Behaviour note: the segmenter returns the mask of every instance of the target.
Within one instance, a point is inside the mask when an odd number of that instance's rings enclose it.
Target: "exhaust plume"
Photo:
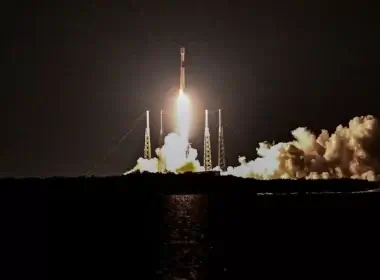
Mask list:
[[[183,137],[176,133],[171,133],[165,137],[164,146],[155,150],[157,158],[148,159],[140,158],[138,159],[137,164],[133,169],[125,173],[125,175],[136,171],[157,173],[159,169],[158,170],[159,160],[165,168],[166,172],[178,173],[191,172],[195,172],[204,171],[204,168],[200,164],[199,160],[196,160],[197,156],[197,150],[191,147],[189,149],[189,144],[187,140]],[[188,149],[188,154],[186,157],[186,153]]]
[[[221,172],[221,175],[231,175],[245,178],[268,179],[277,179],[281,178],[288,179],[322,179],[345,178],[362,179],[372,181],[380,179],[378,162],[369,154],[370,145],[374,142],[378,132],[378,121],[371,115],[353,118],[346,127],[339,125],[333,134],[329,134],[327,130],[322,130],[319,136],[315,135],[304,126],[291,131],[295,140],[287,143],[270,144],[266,142],[259,143],[257,150],[258,158],[247,163],[245,156],[239,158],[240,165],[236,167],[228,167],[226,172]],[[197,159],[197,150],[190,148],[188,157],[186,157],[186,150],[189,144],[187,140],[172,132],[166,137],[163,147],[156,149],[157,158],[149,160],[140,158],[136,167],[125,174],[138,170],[152,172],[157,172],[158,160],[164,162],[167,170],[176,173],[205,171]],[[220,167],[215,167],[214,171],[220,171]]]
[[[321,134],[317,137],[304,127],[298,128],[291,132],[295,140],[287,143],[279,143],[274,145],[270,145],[266,142],[260,143],[257,149],[258,158],[250,162],[246,162],[245,157],[241,157],[239,161],[241,165],[237,167],[228,167],[227,171],[223,175],[231,175],[248,178],[273,179],[283,178],[296,179],[300,178],[313,179],[321,179],[346,178],[363,179],[373,181],[380,178],[375,174],[378,169],[378,164],[369,154],[367,150],[377,133],[378,125],[377,120],[372,116],[367,116],[363,117],[356,117],[350,121],[348,127],[338,126],[335,132],[330,136],[327,130],[322,130]]]

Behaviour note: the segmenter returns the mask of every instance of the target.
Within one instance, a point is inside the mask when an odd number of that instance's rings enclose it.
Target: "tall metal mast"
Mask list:
[[[159,147],[161,150],[164,144],[164,139],[163,122],[163,110],[161,110],[160,113],[160,130],[159,143]],[[164,160],[161,154],[160,154],[158,158],[158,172],[163,173],[165,172],[165,165]]]
[[[212,169],[211,147],[211,142],[209,129],[208,124],[208,110],[205,110],[205,122],[204,141],[204,165],[205,171],[211,171]]]
[[[147,159],[151,159],[151,142],[150,135],[149,118],[149,111],[146,111],[146,126],[145,135],[144,152],[144,158]]]
[[[164,143],[164,138],[163,123],[163,110],[161,110],[160,113],[160,128],[159,143],[159,147],[162,147]]]
[[[219,120],[218,139],[218,165],[221,169],[221,170],[225,171],[226,169],[225,151],[224,142],[223,128],[222,123],[222,113],[220,108],[219,111]]]

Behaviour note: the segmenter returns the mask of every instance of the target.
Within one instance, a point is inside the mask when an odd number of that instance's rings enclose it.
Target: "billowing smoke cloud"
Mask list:
[[[369,153],[369,148],[378,132],[378,122],[373,116],[356,117],[349,122],[348,127],[338,126],[335,132],[331,135],[324,129],[318,137],[302,126],[291,132],[295,140],[287,143],[279,143],[271,145],[266,142],[260,143],[257,149],[258,159],[247,162],[245,157],[239,158],[240,165],[236,167],[228,167],[227,171],[221,173],[221,175],[230,175],[247,178],[266,179],[275,179],[282,178],[293,179],[304,178],[309,179],[348,178],[363,179],[372,181],[380,179],[378,174],[379,166],[377,162]],[[158,157],[150,160],[139,159],[137,165],[132,171],[138,170],[152,172],[158,172],[160,163],[165,166],[168,171],[177,173],[191,171],[196,172],[205,170],[196,159],[197,151],[191,147],[186,159],[186,150],[189,144],[173,132],[166,137],[164,147],[155,151]],[[213,170],[220,170],[216,166]]]
[[[189,172],[195,172],[204,171],[204,169],[196,159],[198,154],[196,149],[190,147],[188,142],[185,138],[181,137],[176,133],[171,133],[165,137],[165,138],[163,147],[156,149],[157,158],[149,159],[139,158],[136,167],[124,174],[127,174],[138,170],[142,172],[153,172],[153,173],[165,171],[166,172],[178,173]]]

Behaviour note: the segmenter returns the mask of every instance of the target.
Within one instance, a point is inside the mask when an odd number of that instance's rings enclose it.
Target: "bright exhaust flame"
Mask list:
[[[221,175],[231,175],[244,178],[267,179],[277,179],[281,178],[294,179],[323,179],[346,178],[361,179],[371,181],[380,180],[380,168],[378,162],[369,154],[369,148],[375,141],[378,135],[378,122],[372,115],[352,118],[347,127],[339,125],[333,134],[329,134],[326,130],[322,130],[319,136],[315,135],[304,127],[298,128],[291,132],[295,140],[287,143],[279,143],[271,145],[266,142],[259,143],[257,150],[259,157],[247,163],[245,156],[239,158],[240,165],[235,167],[228,167],[227,171],[221,173]],[[138,170],[152,172],[158,172],[158,162],[163,162],[166,166],[166,170],[174,173],[205,171],[197,159],[197,150],[190,148],[189,157],[184,156],[188,143],[189,121],[189,101],[183,93],[178,98],[178,120],[180,137],[177,133],[172,133],[166,136],[164,147],[156,149],[157,158],[149,160],[140,158],[135,168],[125,174]],[[219,167],[215,166],[214,170],[219,171]]]
[[[188,141],[189,137],[190,123],[190,101],[186,94],[181,90],[180,89],[179,94],[179,95],[177,99],[177,106],[176,110],[177,116],[177,129],[180,136],[184,140]]]

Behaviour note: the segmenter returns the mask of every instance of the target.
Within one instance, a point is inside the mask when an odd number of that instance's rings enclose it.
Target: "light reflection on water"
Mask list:
[[[203,268],[206,257],[206,248],[205,231],[202,229],[206,226],[207,220],[207,211],[206,213],[207,196],[199,195],[171,195],[165,197],[165,206],[166,208],[164,221],[167,231],[165,243],[165,256],[163,264],[163,273],[164,279],[203,279]]]

